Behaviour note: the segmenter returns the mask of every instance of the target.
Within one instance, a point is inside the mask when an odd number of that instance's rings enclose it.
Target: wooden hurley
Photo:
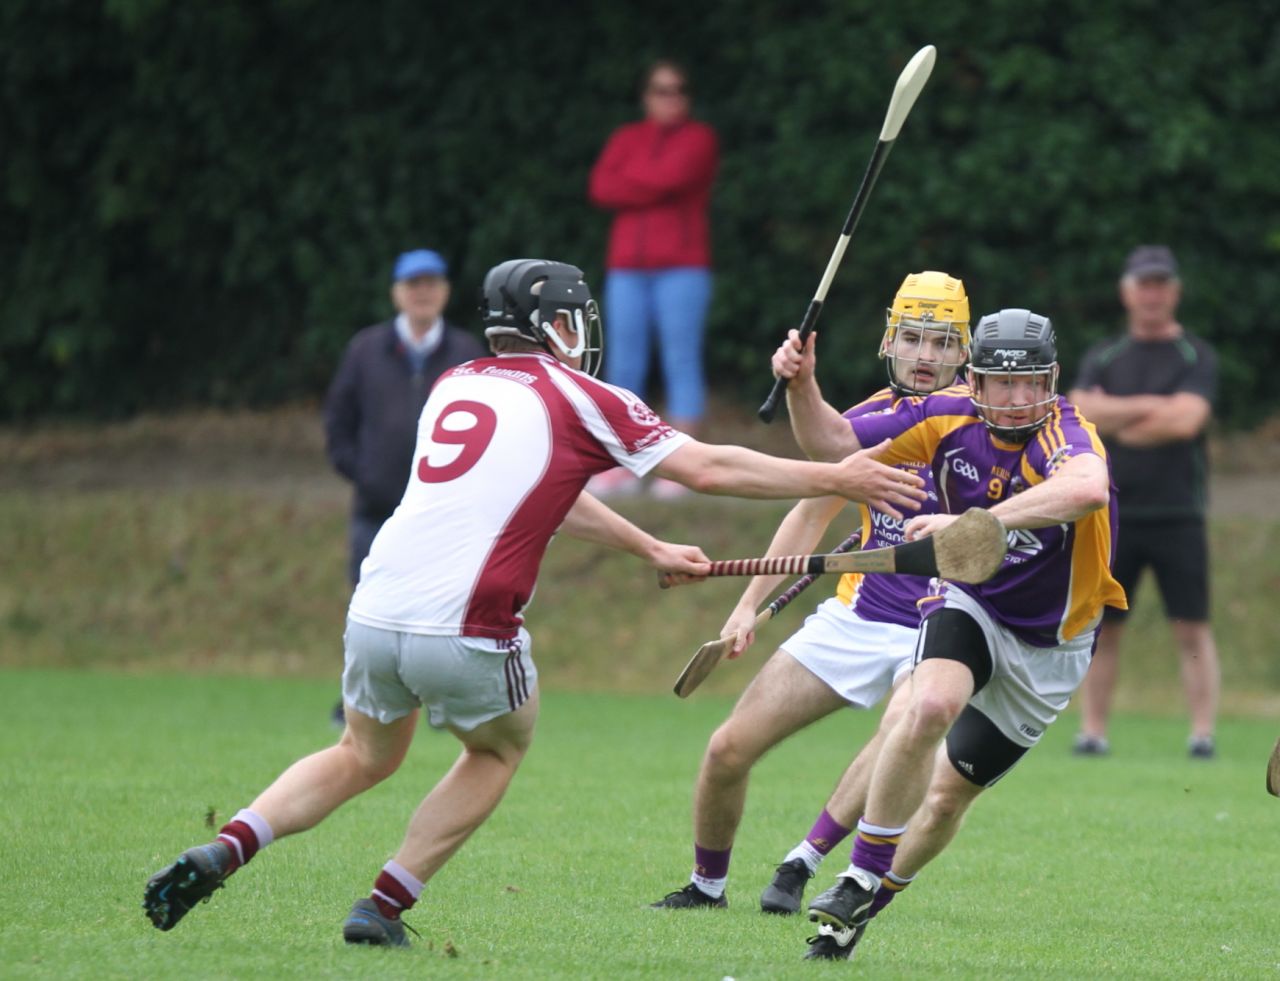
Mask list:
[[[1007,550],[1007,534],[1001,521],[985,509],[971,508],[936,535],[889,547],[854,552],[712,561],[710,577],[788,574],[857,573],[884,573],[936,577],[966,583],[978,583],[989,579],[999,569]],[[660,585],[667,586],[667,574],[659,574]]]
[[[684,667],[673,688],[675,694],[684,699],[700,685],[716,666],[729,648],[729,639],[717,639],[703,644]],[[770,603],[755,619],[754,626],[757,630],[774,617],[819,578],[817,573],[810,573],[799,579]],[[830,554],[841,554],[855,549],[861,541],[861,530],[857,530],[834,548]]]

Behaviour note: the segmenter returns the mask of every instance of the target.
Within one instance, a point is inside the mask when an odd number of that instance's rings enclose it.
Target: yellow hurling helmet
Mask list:
[[[879,355],[886,359],[891,386],[901,394],[927,394],[954,382],[957,367],[967,356],[970,342],[969,303],[962,281],[939,271],[926,271],[907,275],[886,313],[886,328]],[[950,335],[948,343],[956,352],[942,361],[929,360],[911,347],[919,345],[920,331]],[[899,328],[910,328],[915,339],[899,338]]]

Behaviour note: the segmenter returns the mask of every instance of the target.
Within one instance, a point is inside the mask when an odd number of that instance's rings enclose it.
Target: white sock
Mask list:
[[[727,878],[711,879],[692,873],[691,880],[700,891],[714,899],[719,898],[725,893]]]
[[[799,859],[803,861],[811,873],[816,874],[825,856],[815,848],[806,838],[786,855],[784,862],[790,862]]]

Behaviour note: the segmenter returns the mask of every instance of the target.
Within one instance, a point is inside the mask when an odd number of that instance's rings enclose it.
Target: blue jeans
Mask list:
[[[645,397],[653,336],[657,335],[666,396],[663,414],[678,424],[698,423],[705,412],[705,383],[702,364],[702,345],[704,322],[712,291],[712,275],[707,268],[683,267],[659,270],[612,270],[607,275],[604,298],[605,352],[605,380]]]

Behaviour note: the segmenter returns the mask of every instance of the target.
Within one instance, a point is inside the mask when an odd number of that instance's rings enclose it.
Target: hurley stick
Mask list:
[[[701,684],[729,649],[729,639],[717,639],[703,644],[685,666],[674,686],[674,693],[684,699]],[[774,617],[804,591],[818,578],[818,574],[812,573],[801,577],[756,616],[753,630],[757,630]],[[834,548],[831,554],[845,553],[857,547],[861,538],[861,530],[855,532]]]
[[[900,73],[891,97],[879,138],[818,288],[806,311],[799,330],[802,345],[815,327],[828,291],[874,185],[903,124],[930,75],[936,58],[936,49],[931,44],[917,52]],[[758,411],[759,417],[767,423],[772,421],[787,384],[785,379],[777,378],[769,395]]]

